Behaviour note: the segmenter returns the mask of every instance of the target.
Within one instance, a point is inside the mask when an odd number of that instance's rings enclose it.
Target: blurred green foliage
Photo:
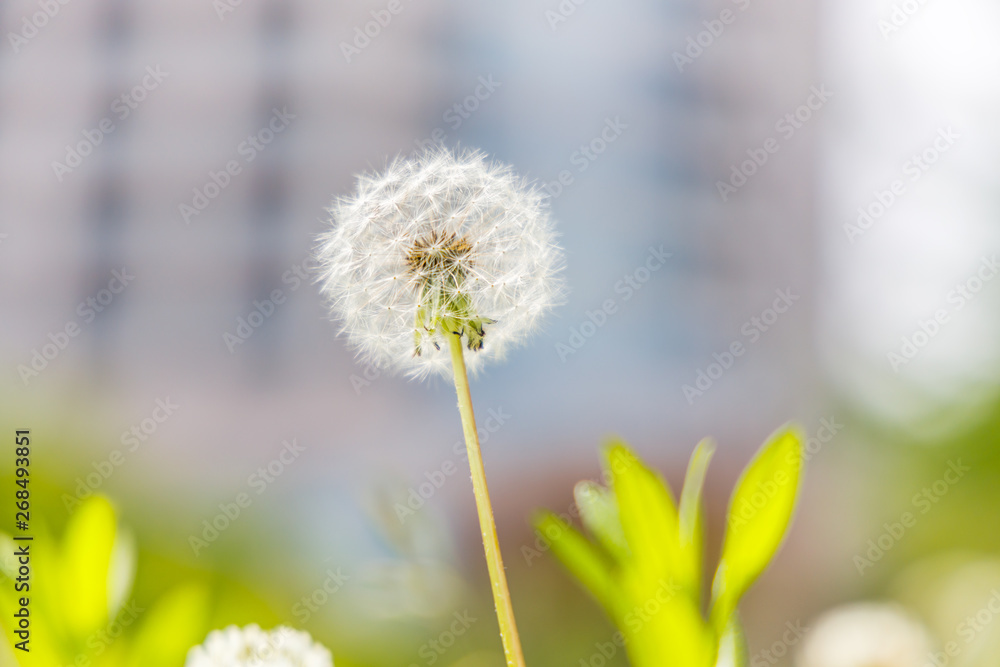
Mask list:
[[[180,584],[151,604],[131,597],[136,555],[132,537],[119,523],[114,508],[106,498],[97,495],[84,501],[70,518],[61,537],[55,538],[38,518],[34,521],[33,541],[18,543],[27,546],[31,571],[28,589],[17,595],[11,585],[0,588],[0,609],[5,618],[14,617],[20,595],[30,600],[30,637],[26,652],[17,650],[17,659],[22,665],[36,667],[171,667],[182,664],[188,649],[201,641],[208,629],[209,591],[203,583]],[[4,624],[10,655],[25,637],[15,635],[14,627]],[[3,574],[12,580],[18,576],[18,563],[8,559],[3,562]],[[5,554],[14,553],[14,541],[8,535],[0,535]]]
[[[535,522],[538,532],[547,539],[553,553],[601,605],[620,630],[616,643],[625,647],[635,667],[711,667],[721,657],[736,665],[747,664],[746,647],[736,609],[737,603],[775,555],[794,513],[803,463],[803,437],[795,428],[784,428],[765,443],[738,482],[731,498],[721,558],[715,576],[707,616],[703,614],[702,565],[704,549],[703,484],[714,447],[705,440],[693,452],[678,507],[663,479],[641,461],[623,442],[613,442],[606,448],[604,466],[608,488],[587,481],[577,485],[575,495],[582,522],[594,541],[552,512],[541,512]]]

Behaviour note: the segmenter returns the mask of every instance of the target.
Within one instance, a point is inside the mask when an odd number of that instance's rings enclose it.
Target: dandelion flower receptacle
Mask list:
[[[467,375],[522,341],[560,300],[562,256],[543,196],[508,167],[488,160],[482,153],[435,148],[410,159],[396,159],[381,173],[360,175],[355,195],[337,200],[331,209],[333,227],[320,237],[317,258],[321,271],[321,288],[350,343],[367,362],[380,369],[402,371],[414,378],[440,374],[454,379],[501,636],[508,665],[524,665],[497,536],[478,439]]]

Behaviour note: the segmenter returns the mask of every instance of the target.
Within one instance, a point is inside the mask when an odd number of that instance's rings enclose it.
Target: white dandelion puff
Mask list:
[[[216,630],[210,633],[204,643],[191,649],[188,654],[184,667],[334,667],[330,651],[313,640],[308,633],[284,627],[278,627],[268,633],[255,624],[244,627],[231,626],[223,630]]]
[[[359,175],[355,195],[337,199],[331,208],[332,228],[320,237],[317,253],[322,290],[354,349],[370,363],[381,369],[402,371],[416,377],[451,373],[447,336],[458,334],[471,353],[466,362],[473,372],[489,360],[502,358],[509,348],[521,342],[560,299],[562,257],[542,194],[504,165],[491,162],[479,151],[454,152],[438,147],[409,159],[395,159],[382,173]]]
[[[856,603],[835,609],[823,615],[808,634],[796,658],[797,667],[923,667],[928,664],[927,657],[933,649],[933,639],[923,625],[906,611],[894,604]]]

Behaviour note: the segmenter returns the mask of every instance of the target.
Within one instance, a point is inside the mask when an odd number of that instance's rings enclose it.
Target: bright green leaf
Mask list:
[[[633,599],[622,630],[626,635],[631,663],[638,667],[713,667],[716,648],[714,634],[702,616],[696,602],[675,588],[662,586],[647,588],[642,595]]]
[[[108,577],[108,599],[110,616],[114,617],[126,602],[131,593],[136,571],[137,551],[134,537],[129,530],[119,527],[114,543],[109,564]]]
[[[62,667],[70,663],[63,651],[67,642],[71,641],[67,636],[62,619],[62,607],[67,606],[61,585],[57,542],[49,533],[43,519],[33,517],[33,539],[28,546],[31,557],[32,576],[29,605],[31,628],[30,652],[26,655],[22,651],[10,648],[24,639],[13,634],[16,628],[14,624],[1,622],[0,644],[6,644],[0,651],[0,665],[15,665],[20,664],[24,667]],[[16,610],[20,608],[19,599],[24,593],[15,591],[11,581],[3,581],[0,587],[0,616],[11,619]],[[15,544],[24,546],[24,542],[17,542],[4,535],[0,542],[7,542],[3,549],[11,558],[7,565],[17,567],[16,560],[13,556]],[[8,651],[18,659],[7,660]]]
[[[702,498],[704,482],[708,467],[715,450],[714,444],[707,439],[700,442],[692,454],[686,474],[679,507],[679,533],[681,554],[682,558],[678,570],[679,583],[700,603],[700,595],[704,534],[704,514]]]
[[[51,532],[43,516],[34,517],[32,528],[33,538],[30,549],[34,581],[31,587],[32,603],[34,607],[32,624],[35,636],[49,637],[51,641],[41,642],[31,651],[40,666],[50,664],[41,657],[43,652],[51,652],[52,664],[60,666],[64,664],[56,654],[65,645],[72,644],[77,638],[71,632],[66,618],[73,613],[72,606],[66,602],[66,591],[63,586],[64,571],[63,562],[64,541]]]
[[[552,552],[595,598],[613,615],[616,608],[618,596],[614,585],[610,563],[594,544],[572,526],[550,512],[541,512],[535,517],[534,524],[536,529],[550,546]]]
[[[643,580],[649,585],[673,577],[680,559],[677,509],[666,485],[658,475],[647,467],[619,440],[611,444],[606,453],[606,463],[619,509],[622,528],[635,565],[643,575]]]
[[[15,542],[7,533],[0,532],[0,581],[4,577],[12,579],[17,576],[18,563],[15,554]]]
[[[114,509],[106,498],[96,496],[87,500],[78,508],[69,521],[63,540],[62,557],[62,594],[65,601],[64,615],[69,628],[78,639],[82,639],[106,625],[110,617],[109,594],[109,573],[116,534],[116,517]]]
[[[617,503],[612,492],[608,489],[588,480],[579,482],[574,489],[574,497],[583,524],[598,540],[613,557],[620,561],[628,557],[628,550],[621,524]]]
[[[187,652],[192,647],[203,642],[207,634],[209,594],[202,585],[185,585],[174,590],[158,600],[154,607],[148,610],[130,650],[129,667],[175,667],[184,663]]]
[[[729,667],[749,667],[750,663],[749,650],[744,631],[738,612],[731,614],[725,631],[719,641],[717,664]]]
[[[799,431],[791,427],[786,427],[774,434],[744,471],[731,498],[721,559],[716,574],[713,589],[712,622],[717,632],[721,634],[740,599],[772,559],[780,545],[791,520],[796,502],[802,466],[802,437]]]

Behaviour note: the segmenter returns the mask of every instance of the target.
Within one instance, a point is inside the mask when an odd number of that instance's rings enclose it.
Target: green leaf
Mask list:
[[[581,520],[588,531],[595,536],[605,549],[618,561],[628,559],[629,551],[621,524],[618,505],[613,493],[608,489],[592,481],[586,480],[578,483],[574,489],[574,496]]]
[[[606,463],[619,509],[621,524],[627,543],[632,555],[632,562],[641,574],[642,585],[653,586],[673,578],[680,559],[680,551],[677,510],[668,488],[657,473],[646,467],[621,441],[614,441],[609,447],[606,454]]]
[[[614,584],[611,566],[606,557],[581,533],[572,526],[551,512],[540,512],[533,521],[535,528],[548,543],[552,552],[581,584],[614,616],[618,601],[618,595]]]
[[[785,427],[774,434],[744,471],[731,498],[721,558],[713,585],[712,624],[718,634],[722,635],[740,599],[766,567],[777,551],[790,524],[797,498],[802,467],[802,434],[794,427]]]
[[[107,624],[112,612],[109,597],[109,573],[117,530],[117,519],[111,503],[105,497],[95,496],[84,502],[75,512],[68,523],[62,544],[62,580],[65,619],[74,636],[82,640]]]
[[[184,664],[185,658],[190,648],[204,641],[207,634],[209,594],[203,586],[191,584],[179,587],[164,596],[148,611],[132,645],[128,663],[129,667],[173,667]]]
[[[717,664],[729,667],[748,667],[750,663],[749,649],[742,624],[739,617],[739,613],[735,612],[731,615],[725,631],[719,641],[718,656]]]
[[[14,579],[17,575],[18,565],[17,558],[14,554],[16,549],[15,542],[8,534],[0,531],[0,583],[5,578]]]
[[[686,474],[679,507],[679,533],[681,556],[681,562],[678,571],[679,583],[700,603],[700,597],[704,533],[704,514],[702,498],[704,482],[708,467],[715,450],[715,444],[706,438],[700,442],[692,454]]]
[[[64,573],[63,562],[63,540],[51,532],[43,516],[33,517],[33,540],[30,547],[33,582],[31,586],[31,595],[33,636],[47,637],[50,641],[38,642],[37,647],[33,641],[31,654],[38,667],[52,666],[59,667],[66,664],[60,650],[78,640],[71,632],[66,618],[70,615],[74,603],[66,597],[67,592],[63,586]]]
[[[136,571],[137,559],[137,549],[134,536],[124,526],[119,526],[116,534],[109,564],[108,577],[108,600],[110,617],[114,617],[126,602],[131,593]]]
[[[647,587],[642,593],[632,599],[621,628],[627,639],[631,664],[637,667],[713,667],[716,648],[716,642],[714,634],[703,617],[696,602],[675,587],[662,585],[658,587]]]

